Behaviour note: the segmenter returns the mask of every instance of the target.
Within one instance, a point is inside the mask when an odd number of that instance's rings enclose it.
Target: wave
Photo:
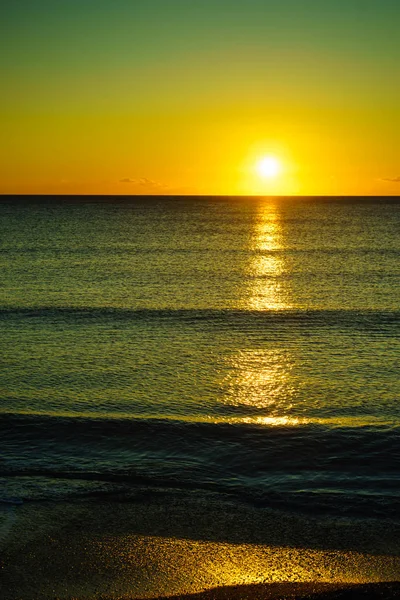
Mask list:
[[[214,453],[216,444],[224,445],[233,445],[236,450],[252,451],[254,460],[258,453],[268,452],[269,456],[281,462],[269,465],[271,469],[279,468],[286,459],[293,465],[299,467],[314,456],[314,462],[320,457],[329,457],[332,464],[345,464],[350,456],[357,456],[360,465],[366,465],[366,456],[378,461],[370,467],[399,468],[400,452],[400,426],[379,423],[357,426],[339,426],[336,421],[322,423],[318,422],[268,426],[262,424],[243,422],[238,423],[210,422],[164,418],[128,417],[90,417],[8,413],[0,413],[0,433],[3,440],[21,439],[54,440],[61,444],[70,440],[97,441],[115,447],[129,442],[130,448],[157,448],[164,453],[170,451],[184,451],[194,447],[198,455],[202,447]],[[297,447],[302,450],[300,455],[295,453]],[[288,449],[294,454],[288,456]]]
[[[91,320],[136,321],[177,321],[192,324],[207,322],[211,324],[224,325],[228,327],[236,326],[242,329],[244,325],[262,326],[291,325],[304,325],[308,327],[335,326],[366,328],[375,328],[381,326],[388,326],[387,335],[395,332],[393,326],[400,326],[400,310],[383,311],[342,309],[338,310],[299,309],[276,310],[218,309],[140,309],[116,307],[90,307],[59,306],[11,307],[0,307],[0,319],[21,318],[31,318],[73,320]]]
[[[3,454],[0,464],[0,477],[24,480],[31,478],[98,483],[100,488],[91,486],[88,493],[103,493],[102,483],[111,484],[111,492],[129,494],[137,488],[179,489],[227,494],[259,506],[299,508],[303,510],[334,511],[342,514],[395,515],[400,507],[400,426],[329,427],[319,424],[308,424],[295,427],[269,427],[246,424],[184,422],[162,419],[141,419],[87,418],[1,414],[0,419],[0,433],[3,443]]]

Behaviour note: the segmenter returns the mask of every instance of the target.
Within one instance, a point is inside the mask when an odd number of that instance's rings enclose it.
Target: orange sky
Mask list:
[[[175,0],[99,0],[95,3],[74,0],[64,3],[22,1],[2,4],[0,26],[2,95],[0,99],[2,142],[0,152],[0,193],[177,194],[345,195],[349,194],[398,195],[400,191],[400,88],[396,74],[400,58],[397,25],[400,15],[400,4],[391,0],[328,0],[324,2],[287,0],[277,3],[272,0],[202,0],[201,4]],[[278,177],[263,178],[257,173],[256,164],[264,155],[274,156],[282,164]]]

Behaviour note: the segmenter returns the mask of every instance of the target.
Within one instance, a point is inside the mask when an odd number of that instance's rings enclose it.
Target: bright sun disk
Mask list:
[[[256,165],[256,170],[259,176],[266,178],[274,178],[280,173],[281,169],[281,165],[278,159],[271,156],[267,156],[259,160]]]

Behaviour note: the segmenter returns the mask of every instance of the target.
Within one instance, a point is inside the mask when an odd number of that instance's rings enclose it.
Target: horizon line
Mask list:
[[[271,195],[249,194],[108,194],[102,193],[98,194],[78,193],[52,193],[48,192],[40,193],[4,193],[0,192],[0,200],[7,197],[16,198],[36,198],[49,197],[72,198],[167,198],[247,198],[264,199],[287,198],[382,198],[396,198],[400,199],[400,194],[312,194],[279,194]]]

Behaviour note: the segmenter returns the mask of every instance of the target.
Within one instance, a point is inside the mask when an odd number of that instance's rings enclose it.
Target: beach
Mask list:
[[[155,496],[130,503],[107,502],[37,503],[13,508],[15,518],[7,536],[3,536],[1,551],[2,562],[1,595],[3,600],[104,599],[157,598],[171,596],[184,597],[188,594],[202,594],[194,598],[303,598],[312,593],[325,594],[327,598],[343,597],[328,595],[339,589],[354,590],[353,584],[368,584],[398,580],[400,571],[399,531],[390,527],[365,530],[353,523],[344,520],[328,521],[323,525],[316,519],[295,517],[267,511],[261,514],[243,506],[230,513],[227,505],[215,503],[205,507],[203,503],[182,498],[178,501]],[[386,598],[397,597],[398,586],[356,588],[368,594],[373,590],[385,590]]]

